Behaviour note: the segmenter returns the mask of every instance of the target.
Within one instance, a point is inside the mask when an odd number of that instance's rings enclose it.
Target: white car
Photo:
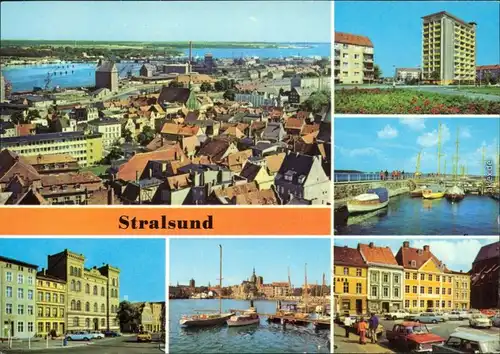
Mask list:
[[[93,334],[86,332],[81,331],[83,332],[79,332],[71,333],[66,335],[66,339],[70,341],[90,341],[92,338],[93,340]]]
[[[385,314],[384,318],[388,320],[391,320],[404,319],[409,316],[410,316],[410,313],[404,310],[395,310],[397,311],[390,312]]]
[[[490,328],[492,325],[492,321],[486,316],[482,314],[473,314],[469,320],[469,323],[470,327],[479,327]]]
[[[91,334],[93,339],[101,339],[105,338],[105,335],[103,333],[96,331],[89,333]]]

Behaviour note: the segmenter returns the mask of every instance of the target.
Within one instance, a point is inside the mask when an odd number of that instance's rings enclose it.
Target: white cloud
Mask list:
[[[256,17],[252,16],[248,17],[249,20],[253,22],[258,22],[258,19]]]
[[[421,130],[425,129],[425,119],[423,118],[400,118],[399,120],[400,124],[407,125],[410,129],[415,130]]]
[[[461,128],[460,131],[460,137],[463,138],[471,138],[471,133],[469,128],[467,127],[463,128]]]
[[[355,149],[348,151],[347,150],[348,155],[352,157],[361,156],[371,156],[378,155],[382,152],[381,151],[372,147],[366,147],[368,148],[363,148]]]
[[[439,130],[435,129],[431,132],[424,133],[417,138],[417,144],[418,144],[423,147],[432,147],[437,145],[438,143],[438,131]],[[446,124],[442,124],[441,133],[441,144],[443,144],[450,139],[450,131]]]
[[[411,242],[411,247],[419,248],[421,249],[425,245],[430,245],[430,251],[451,270],[457,271],[461,270],[465,272],[470,269],[474,260],[482,245],[478,239],[470,239],[468,240],[453,241],[437,240],[416,240]]]
[[[390,139],[394,138],[398,136],[398,132],[397,129],[393,128],[388,124],[383,129],[377,132],[378,137],[382,139]]]

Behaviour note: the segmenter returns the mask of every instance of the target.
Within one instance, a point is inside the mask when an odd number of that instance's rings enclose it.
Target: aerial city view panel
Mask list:
[[[498,235],[500,231],[500,206],[499,157],[500,119],[491,117],[421,118],[417,117],[395,118],[365,118],[347,117],[336,119],[335,131],[334,202],[334,232],[338,235],[346,234],[357,235]]]
[[[260,238],[242,239],[225,238],[221,239],[172,239],[170,243],[169,326],[169,353],[330,353],[331,303],[330,277],[331,267],[331,242],[329,238],[318,239],[304,238],[284,239]]]
[[[479,114],[500,115],[500,3],[496,1],[437,1],[433,2],[411,1],[336,1],[335,6],[334,66],[335,96],[335,114]]]
[[[166,241],[162,239],[90,239],[40,238],[36,239],[0,238],[0,353],[16,354],[21,353],[124,354],[154,354],[165,350],[166,309],[165,305],[166,273]]]
[[[400,239],[378,238],[362,241],[338,237],[334,242],[334,310],[335,314],[334,333],[334,353],[496,353],[500,351],[500,267],[498,263],[500,256],[500,243],[497,237],[470,239]]]
[[[184,2],[69,2],[1,3],[0,205],[104,205],[115,204],[138,205],[329,205],[331,196],[330,7],[329,2],[189,2],[189,12]],[[138,21],[136,13],[149,6],[147,20]],[[74,25],[74,13],[80,17],[79,26]],[[301,23],[300,28],[291,31],[292,23]],[[172,20],[164,21],[166,12]]]

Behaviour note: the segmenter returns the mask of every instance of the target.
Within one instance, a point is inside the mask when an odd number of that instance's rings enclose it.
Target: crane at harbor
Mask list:
[[[44,89],[42,90],[46,91],[48,90],[51,83],[51,76],[50,72],[49,72],[44,80],[45,86],[44,84]]]

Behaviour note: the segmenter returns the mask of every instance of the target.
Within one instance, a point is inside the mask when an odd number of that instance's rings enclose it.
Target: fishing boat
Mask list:
[[[316,330],[325,329],[329,329],[331,328],[330,323],[331,325],[331,316],[325,315],[321,315],[317,317],[316,317],[313,323],[313,325]]]
[[[256,308],[251,308],[241,314],[242,315],[235,315],[229,318],[226,322],[229,327],[246,326],[260,323],[260,319],[258,314],[255,309]]]
[[[221,293],[219,290],[219,309],[218,313],[205,314],[191,315],[183,315],[180,321],[180,325],[184,327],[204,327],[221,325],[225,324],[228,319],[232,317],[235,313],[234,312],[226,313],[222,313],[222,300]],[[222,247],[223,246],[219,245],[220,249],[220,268],[219,289],[222,289]]]
[[[389,202],[389,194],[387,188],[376,188],[372,189],[369,189],[367,193],[361,194],[355,197],[347,202],[347,206],[348,212],[352,214],[357,213],[361,213],[368,212],[376,210],[381,209],[387,206]]]
[[[424,186],[420,186],[414,189],[414,190],[410,192],[410,196],[413,197],[422,197],[422,192],[428,187]]]
[[[438,199],[444,197],[445,193],[443,187],[442,187],[438,185],[432,185],[422,191],[422,197],[425,199]]]
[[[461,188],[457,186],[454,186],[452,187],[446,191],[445,196],[447,200],[453,203],[453,202],[457,202],[462,200],[464,198],[465,194],[465,193]]]

